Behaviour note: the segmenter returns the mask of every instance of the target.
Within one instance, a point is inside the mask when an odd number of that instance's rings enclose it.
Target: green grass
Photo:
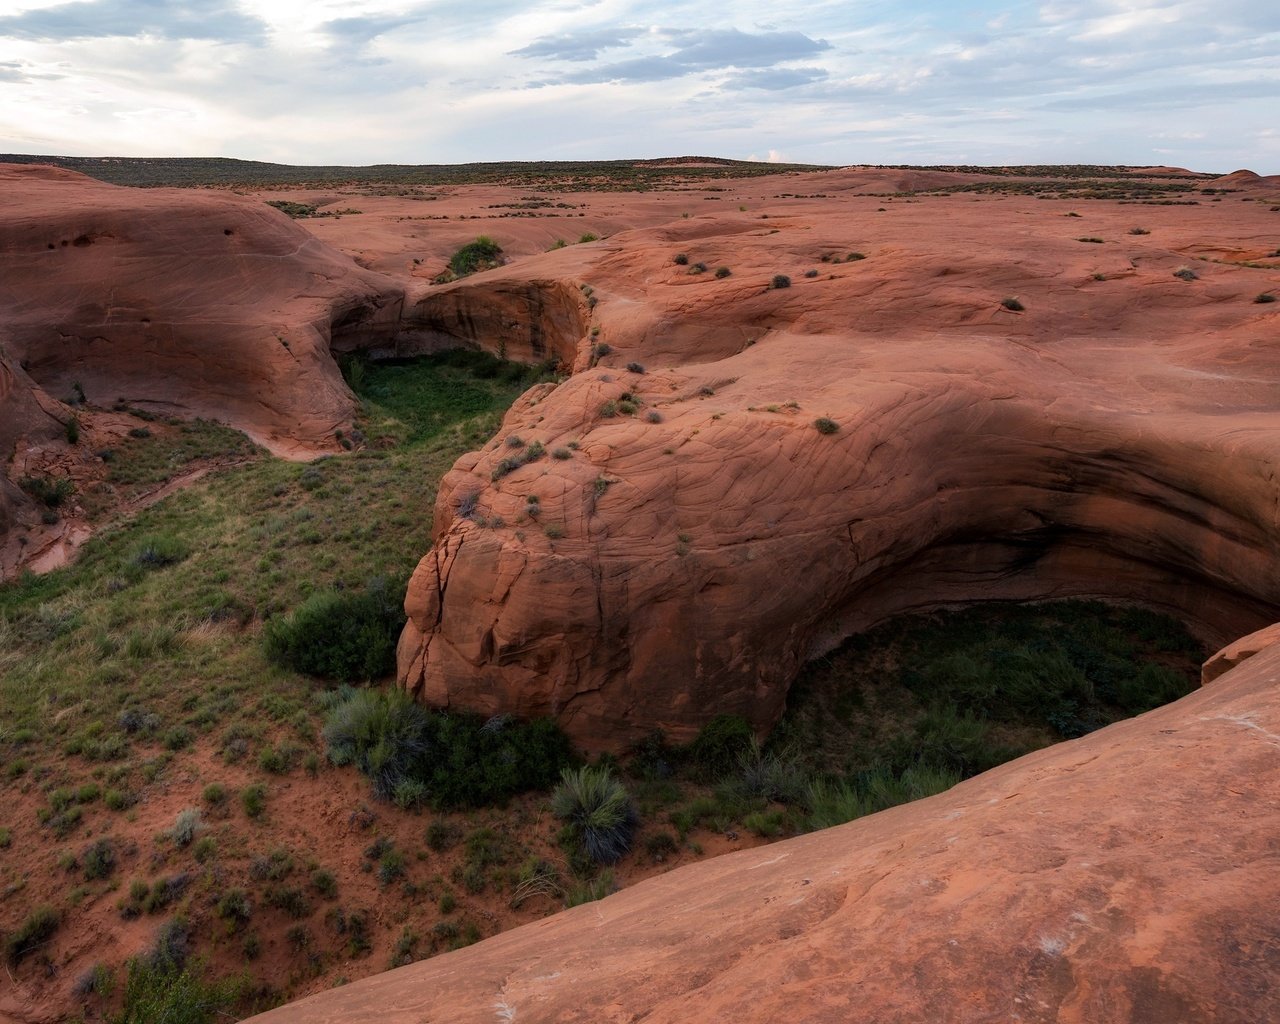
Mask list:
[[[250,462],[213,473],[89,541],[74,565],[43,576],[27,575],[0,588],[0,761],[22,769],[5,775],[6,786],[51,772],[58,785],[83,782],[95,764],[115,765],[112,789],[137,795],[164,772],[167,761],[158,757],[164,736],[175,739],[176,755],[232,728],[242,728],[245,738],[271,739],[261,731],[315,730],[310,679],[267,661],[260,638],[262,624],[298,608],[310,595],[326,590],[358,591],[374,576],[400,588],[430,543],[434,484],[462,453],[477,448],[492,435],[505,408],[540,373],[473,352],[449,353],[406,364],[367,367],[358,392],[364,403],[360,423],[369,440],[367,449],[301,466],[258,454]],[[130,480],[154,480],[162,460],[126,458],[125,446],[149,446],[159,436],[125,442],[112,467],[130,465]],[[149,729],[130,731],[120,713],[125,706],[146,708]],[[69,835],[82,825],[66,818],[67,810],[51,817]],[[207,424],[196,436],[228,438]]]

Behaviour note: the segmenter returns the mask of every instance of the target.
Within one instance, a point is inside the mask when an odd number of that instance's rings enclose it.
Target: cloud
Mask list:
[[[634,57],[581,69],[542,81],[536,84],[558,84],[651,83],[674,79],[701,72],[734,69],[758,69],[809,57],[832,48],[826,40],[817,40],[797,31],[768,32],[753,34],[734,29],[719,30],[661,29],[653,34],[659,38],[678,43],[678,48],[669,53]],[[740,84],[765,89],[787,88],[824,77],[825,69],[811,69],[788,74],[760,75],[755,83],[743,78]]]
[[[256,17],[244,14],[234,2],[215,0],[197,4],[173,3],[166,0],[79,0],[0,18],[0,37],[57,42],[80,39],[147,36],[169,39],[192,39],[249,42],[261,41],[266,24]]]
[[[825,69],[813,67],[796,68],[754,69],[732,74],[722,82],[723,88],[731,90],[740,89],[759,89],[771,91],[780,91],[824,80],[829,76]]]
[[[507,52],[513,56],[555,59],[571,61],[585,61],[595,59],[602,50],[627,46],[637,37],[645,33],[641,27],[617,27],[552,36],[543,36],[523,47]]]
[[[734,29],[705,32],[695,43],[679,49],[671,58],[677,63],[692,68],[725,67],[766,67],[785,62],[807,58],[832,47],[826,40],[815,40],[798,31],[770,32],[754,35]]]

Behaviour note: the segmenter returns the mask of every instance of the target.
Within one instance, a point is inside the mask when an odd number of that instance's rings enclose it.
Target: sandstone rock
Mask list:
[[[157,413],[223,419],[282,455],[333,447],[332,431],[349,424],[354,404],[329,354],[330,340],[370,344],[399,330],[403,289],[385,277],[363,270],[266,204],[224,193],[173,189],[142,190],[109,186],[75,173],[37,165],[0,165],[0,342],[10,363],[21,365],[32,380],[57,400],[65,397],[77,382],[94,405],[111,406],[117,399]]]
[[[516,404],[492,444],[460,460],[439,488],[435,546],[411,581],[399,680],[431,703],[492,713],[553,714],[586,749],[617,748],[658,728],[683,741],[716,712],[741,713],[762,731],[777,720],[798,667],[851,634],[901,612],[981,599],[1081,596],[1134,600],[1175,612],[1216,643],[1280,618],[1276,517],[1275,313],[1251,300],[1271,272],[1203,263],[1192,285],[1171,275],[1193,245],[1255,249],[1257,203],[1217,206],[1211,230],[1177,207],[1141,207],[1149,235],[1131,236],[1136,207],[1088,206],[1088,227],[1105,245],[1081,244],[1067,204],[1005,198],[996,206],[959,195],[906,204],[864,196],[865,171],[827,175],[823,201],[789,203],[781,214],[723,213],[621,232],[574,255],[545,254],[460,282],[432,300],[437,331],[491,348],[573,353],[580,372],[553,392]],[[550,289],[559,258],[571,261],[554,294],[588,285],[595,307],[542,318],[539,349],[525,341],[536,315],[524,297],[513,331],[482,311],[493,298]],[[510,468],[509,434],[572,454]],[[733,271],[723,279],[673,264],[673,253]],[[776,273],[789,275],[790,288],[769,287]],[[1005,309],[1004,296],[1019,296],[1023,311]],[[815,429],[819,417],[837,424],[834,434]]]
[[[1149,714],[1019,759],[937,796],[832,829],[675,870],[609,897],[445,955],[326,992],[253,1018],[256,1024],[459,1024],[504,1020],[540,1024],[718,1021],[811,1024],[901,1021],[1246,1024],[1280,1017],[1280,934],[1273,910],[1280,898],[1275,839],[1280,787],[1280,648],[1271,646],[1191,696]]]

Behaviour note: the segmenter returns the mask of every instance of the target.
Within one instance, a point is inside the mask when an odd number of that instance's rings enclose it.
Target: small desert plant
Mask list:
[[[682,252],[675,255],[673,261],[676,265],[687,266],[689,262],[688,254]]]
[[[1139,227],[1134,227],[1129,230],[1129,234],[1135,236],[1150,235],[1150,230]]]
[[[349,698],[332,708],[322,731],[329,759],[336,765],[354,764],[371,779],[375,794],[382,799],[393,799],[398,783],[414,778],[418,763],[427,751],[426,741],[427,715],[424,709],[400,690],[387,694],[369,690],[351,691]]]
[[[178,813],[173,827],[170,831],[170,836],[176,846],[184,848],[190,845],[199,831],[204,827],[201,818],[200,811],[196,808],[186,808]]]
[[[86,880],[95,880],[108,877],[114,870],[116,860],[114,846],[110,838],[102,838],[97,840],[84,850],[81,857],[81,863]]]
[[[243,810],[248,817],[255,819],[260,817],[265,809],[266,791],[265,784],[255,783],[244,788],[241,792],[240,797]]]
[[[1084,243],[1103,244],[1103,239],[1092,236],[1084,236],[1076,238],[1076,240]]]
[[[791,285],[791,280],[787,275],[777,274],[771,280],[770,288],[777,289],[789,288]]]
[[[829,435],[838,432],[840,426],[835,421],[827,417],[820,417],[814,421],[814,426],[820,434]]]
[[[646,372],[645,367],[637,362],[629,362],[626,366],[627,371],[637,374],[643,375]]]
[[[1266,292],[1258,294],[1253,301],[1258,304],[1265,304],[1277,302],[1277,296],[1271,293]]]
[[[551,800],[552,812],[567,823],[567,827],[588,857],[596,864],[613,864],[629,850],[637,821],[636,814],[626,790],[612,775],[608,769],[585,766],[578,769],[565,769]]]
[[[688,273],[694,275],[705,273],[708,269],[706,264],[700,261],[694,263],[689,266]]]
[[[810,269],[805,272],[804,275],[807,278],[816,278],[819,273],[816,269]]]
[[[569,908],[602,899],[616,891],[618,887],[611,871],[604,871],[596,879],[579,883],[575,885],[566,892],[565,899],[565,907]]]
[[[1011,311],[1022,311],[1026,308],[1017,297],[1010,296],[1002,299],[1000,304],[1004,308]]]
[[[133,558],[134,564],[146,568],[160,568],[175,564],[185,559],[191,551],[186,543],[172,534],[157,534],[144,539],[135,550]]]
[[[589,243],[599,240],[599,236],[592,232],[586,232],[580,236],[579,241],[580,244]]]
[[[1183,265],[1173,271],[1173,276],[1185,281],[1192,281],[1198,279],[1198,275],[1192,268]]]
[[[731,268],[722,265],[715,270],[714,275],[717,279],[726,278],[732,274]]]
[[[51,906],[43,905],[32,910],[17,929],[7,935],[5,941],[5,951],[9,963],[16,965],[26,956],[33,952],[50,939],[56,931],[60,922],[59,914]]]

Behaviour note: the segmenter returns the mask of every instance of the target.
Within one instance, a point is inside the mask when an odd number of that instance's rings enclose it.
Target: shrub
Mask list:
[[[572,457],[572,453],[567,447],[556,447],[551,454],[553,459],[562,461],[570,459]]]
[[[63,504],[74,491],[74,485],[70,479],[66,478],[54,479],[47,477],[24,477],[19,482],[19,486],[37,500],[43,502],[48,508],[55,508]]]
[[[1083,236],[1076,239],[1078,242],[1097,244],[1103,244],[1103,239],[1091,236]]]
[[[1253,301],[1258,304],[1265,304],[1277,302],[1277,296],[1271,293],[1266,292],[1258,294]]]
[[[814,426],[820,434],[830,435],[839,431],[839,425],[833,420],[826,417],[820,417],[814,421]]]
[[[720,279],[726,278],[732,274],[730,267],[721,265],[723,266],[718,267],[714,273],[715,278]]]
[[[613,864],[629,850],[637,821],[636,814],[625,788],[612,775],[608,769],[585,766],[576,770],[566,768],[561,775],[561,782],[552,795],[551,806],[555,815],[565,821],[586,854],[597,864]]]
[[[458,249],[450,259],[449,268],[454,274],[460,277],[482,270],[490,269],[500,265],[503,250],[489,236],[480,236],[474,241]]]
[[[1001,300],[1001,306],[1010,311],[1023,311],[1025,307],[1017,297],[1010,296]]]
[[[1139,227],[1134,227],[1129,230],[1129,234],[1137,236],[1146,235],[1150,234],[1150,230]]]
[[[209,983],[193,970],[157,967],[140,960],[130,960],[128,965],[123,1008],[115,1024],[210,1024],[225,1017],[236,999],[238,988],[236,981]]]
[[[161,568],[175,564],[185,559],[190,553],[190,548],[182,539],[172,534],[165,533],[146,537],[136,548],[132,559],[135,565],[148,569]]]
[[[10,964],[16,965],[26,956],[33,952],[50,939],[56,931],[60,923],[59,914],[51,906],[43,905],[32,910],[17,929],[5,937],[6,956]]]
[[[1181,266],[1173,271],[1173,276],[1186,281],[1193,281],[1198,279],[1198,275],[1192,268],[1185,266]]]
[[[592,232],[588,232],[581,235],[579,239],[580,244],[592,242],[599,240],[599,236]]]
[[[382,799],[393,799],[398,782],[408,779],[423,783],[429,802],[438,808],[479,806],[498,802],[520,791],[549,787],[572,757],[567,739],[554,723],[544,718],[523,724],[506,719],[484,720],[472,715],[431,714],[398,690],[390,694],[373,691],[352,691],[332,709],[323,731],[330,759],[336,764],[355,764],[373,780],[375,793]]]
[[[88,846],[83,852],[81,859],[83,869],[86,880],[94,880],[108,877],[114,870],[116,860],[114,846],[111,840],[107,838],[101,838]]]
[[[670,833],[664,831],[647,836],[644,844],[646,852],[654,863],[664,863],[668,857],[674,855],[678,849],[677,838]]]
[[[420,760],[427,752],[426,731],[428,713],[401,690],[385,694],[378,691],[353,691],[349,699],[332,708],[322,732],[329,758],[335,765],[354,764],[371,779],[375,794],[382,799],[392,799],[400,783],[413,778]]]
[[[215,908],[218,916],[227,922],[232,930],[237,930],[249,921],[252,915],[252,906],[245,890],[240,888],[231,888],[218,901]]]
[[[692,264],[689,267],[688,274],[695,275],[705,273],[708,269],[706,264],[700,261]]]
[[[173,827],[170,831],[170,836],[176,845],[184,848],[190,845],[197,833],[204,828],[198,808],[186,808],[178,813]]]
[[[807,278],[816,278],[819,273],[816,269],[810,269],[805,272],[804,275]]]
[[[771,289],[781,289],[791,287],[791,280],[787,275],[777,274],[771,280]]]
[[[677,265],[686,266],[689,261],[688,255],[682,252],[675,255],[673,262]]]
[[[273,662],[306,674],[339,680],[367,680],[385,675],[394,669],[395,647],[405,621],[402,589],[393,589],[380,579],[374,579],[362,594],[322,591],[312,595],[289,616],[270,620],[264,632],[265,652]]]
[[[266,789],[265,784],[255,783],[244,788],[241,792],[240,796],[242,807],[248,817],[255,819],[259,818],[265,809]]]
[[[311,885],[321,896],[327,899],[335,898],[337,893],[337,883],[334,875],[328,870],[317,868],[311,874]]]
[[[203,800],[212,806],[216,807],[220,806],[225,802],[227,794],[225,787],[220,783],[214,782],[205,786],[202,793]]]
[[[853,262],[866,259],[865,253],[857,252],[850,252],[846,258],[846,262]]]
[[[637,374],[643,375],[646,372],[645,367],[637,362],[629,362],[626,366],[627,371]]]
[[[752,748],[756,738],[750,726],[741,716],[721,714],[713,718],[704,726],[687,750],[691,758],[707,777],[719,777],[728,773]]]

